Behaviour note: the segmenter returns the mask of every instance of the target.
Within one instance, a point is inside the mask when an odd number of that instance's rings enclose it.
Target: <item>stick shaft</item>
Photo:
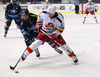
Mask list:
[[[10,64],[10,69],[13,70],[14,70],[21,60],[20,61],[20,57],[19,59],[13,68]],[[20,56],[22,56],[27,49],[28,47],[24,50],[24,51],[22,55]]]

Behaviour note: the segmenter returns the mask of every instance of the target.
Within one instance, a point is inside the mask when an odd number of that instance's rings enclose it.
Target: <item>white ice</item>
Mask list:
[[[14,71],[11,71],[9,67],[9,65],[10,65],[14,66],[21,55],[24,51],[26,47],[23,37],[19,29],[17,29],[15,24],[13,20],[13,23],[12,23],[6,38],[4,38],[4,28],[5,22],[4,13],[0,13],[0,77],[100,77],[100,15],[97,15],[98,22],[99,22],[98,24],[96,23],[91,15],[88,15],[87,19],[85,24],[82,23],[84,15],[64,15],[65,19],[66,27],[62,35],[71,49],[75,52],[79,60],[79,62],[77,65],[73,63],[72,59],[68,57],[65,53],[64,51],[63,55],[61,55],[59,54],[46,43],[43,45],[39,47],[39,48],[41,55],[40,59],[36,57],[34,52],[28,56],[28,57],[24,62],[20,62],[16,69],[20,73],[14,73]]]

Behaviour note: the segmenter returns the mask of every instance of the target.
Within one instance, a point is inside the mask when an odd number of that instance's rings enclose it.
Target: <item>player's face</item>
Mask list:
[[[26,22],[29,18],[29,16],[27,15],[23,15],[22,17]]]
[[[54,15],[55,14],[48,13],[48,14],[51,19]]]
[[[48,4],[48,1],[46,1],[46,4]]]
[[[91,5],[91,1],[89,1],[88,4]]]
[[[18,3],[14,2],[13,1],[13,5],[16,5]]]

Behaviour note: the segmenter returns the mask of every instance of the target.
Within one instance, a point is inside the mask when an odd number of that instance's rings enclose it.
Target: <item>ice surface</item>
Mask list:
[[[95,22],[92,16],[90,15],[88,15],[87,20],[85,24],[82,23],[83,19],[83,15],[64,15],[65,19],[66,27],[62,35],[64,35],[63,36],[67,43],[77,55],[79,60],[79,62],[76,66],[71,59],[65,54],[65,51],[63,55],[61,55],[59,54],[47,44],[46,43],[43,45],[39,47],[40,53],[41,53],[41,57],[40,59],[36,58],[35,54],[34,52],[28,56],[28,57],[24,62],[20,62],[16,69],[17,71],[18,69],[19,73],[15,73],[9,69],[9,65],[10,65],[14,66],[21,55],[24,51],[26,47],[24,41],[23,37],[19,29],[17,29],[15,24],[13,20],[13,22],[8,33],[7,38],[5,38],[3,37],[4,33],[4,27],[5,23],[4,13],[0,13],[0,77],[100,77],[100,15],[97,15],[97,18],[99,23],[97,25]]]

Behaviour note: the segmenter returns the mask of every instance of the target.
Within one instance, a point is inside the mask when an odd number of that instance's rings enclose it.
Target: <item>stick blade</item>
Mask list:
[[[10,69],[13,70],[16,68],[14,66],[13,68],[10,64]]]

